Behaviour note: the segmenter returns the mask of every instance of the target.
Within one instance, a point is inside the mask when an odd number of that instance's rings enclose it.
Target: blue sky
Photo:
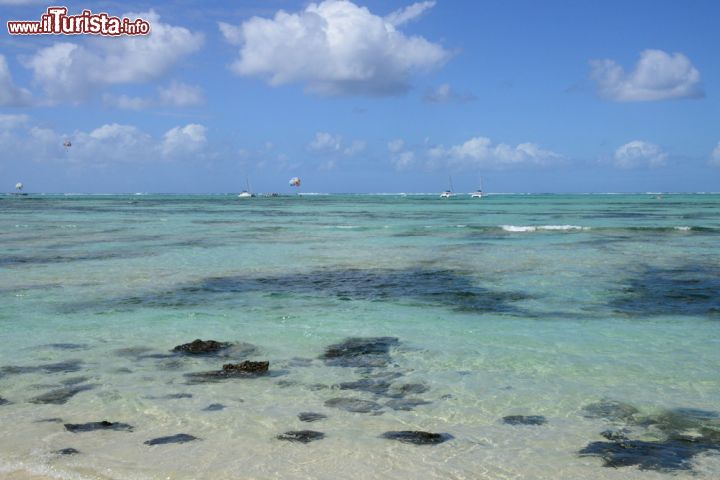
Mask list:
[[[9,36],[4,26],[6,20],[37,20],[49,4],[32,0],[0,0],[3,33],[0,37],[0,192],[23,180],[30,192],[232,192],[242,190],[247,175],[255,191],[289,192],[288,179],[296,175],[303,179],[303,192],[437,192],[446,188],[450,174],[457,191],[472,191],[481,177],[487,192],[720,191],[720,64],[719,1],[632,1],[434,1],[296,2],[292,1],[68,2],[70,14],[86,9],[149,19],[153,30],[149,37],[103,38],[88,36]],[[61,144],[68,138],[74,145],[66,150]]]

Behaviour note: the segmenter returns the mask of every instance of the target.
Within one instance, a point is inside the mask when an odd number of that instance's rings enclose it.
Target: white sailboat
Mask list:
[[[449,198],[453,196],[454,196],[453,188],[452,183],[452,179],[450,175],[449,177],[449,189],[444,191],[440,194],[440,198]]]
[[[20,182],[17,182],[15,186],[16,192],[14,192],[14,195],[21,196],[27,196],[28,194],[23,192],[24,185]]]
[[[238,196],[240,198],[250,198],[255,197],[255,194],[251,192],[251,191],[248,179],[246,175],[246,189],[241,192]]]
[[[484,195],[482,187],[482,180],[480,177],[479,185],[478,189],[471,193],[471,198],[482,198]]]

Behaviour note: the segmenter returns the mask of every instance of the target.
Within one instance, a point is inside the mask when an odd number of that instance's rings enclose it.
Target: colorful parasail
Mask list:
[[[289,185],[294,187],[298,187],[301,185],[301,181],[299,177],[294,177],[289,181]]]

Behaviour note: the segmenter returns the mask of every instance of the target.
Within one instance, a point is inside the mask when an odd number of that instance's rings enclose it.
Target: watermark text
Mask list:
[[[148,35],[151,29],[149,22],[141,18],[131,19],[112,16],[104,12],[94,13],[87,9],[83,10],[81,14],[69,16],[67,7],[59,6],[48,7],[39,21],[7,21],[8,33],[12,35],[76,35],[85,34],[109,36],[134,35]]]

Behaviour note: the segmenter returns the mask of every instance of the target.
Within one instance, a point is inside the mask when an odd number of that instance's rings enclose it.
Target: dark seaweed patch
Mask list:
[[[215,403],[209,405],[203,409],[201,410],[206,411],[220,411],[226,408],[224,404]]]
[[[31,373],[67,373],[81,371],[82,360],[69,360],[56,363],[33,366],[5,366],[0,368],[0,377],[7,375],[11,375]]]
[[[408,411],[413,410],[415,407],[423,405],[430,404],[431,402],[425,400],[414,398],[403,399],[399,398],[395,398],[388,401],[385,405],[390,408],[394,410]]]
[[[301,412],[298,416],[299,420],[303,422],[313,422],[322,420],[327,418],[327,416],[323,414],[314,412]]]
[[[720,449],[720,446],[697,442],[676,440],[658,441],[621,440],[614,442],[593,442],[580,451],[580,455],[599,456],[604,460],[604,466],[614,468],[628,466],[637,466],[642,470],[658,470],[662,471],[687,470],[691,468],[691,461],[694,456],[707,451]]]
[[[156,438],[142,442],[146,445],[151,445],[149,446],[158,445],[171,444],[186,443],[191,441],[198,440],[198,438],[194,436],[187,434],[182,433],[174,435]]]
[[[629,404],[613,400],[603,399],[603,400],[587,405],[582,408],[583,415],[587,418],[601,418],[614,421],[621,420],[627,421],[639,412],[637,408]]]
[[[313,441],[319,440],[325,437],[325,433],[321,432],[309,430],[301,430],[299,431],[289,431],[284,433],[277,436],[277,439],[282,440],[294,442],[305,443],[309,443]]]
[[[388,431],[381,435],[382,438],[398,441],[404,443],[408,443],[418,445],[432,445],[442,443],[453,438],[452,435],[444,433],[435,433],[420,431]]]
[[[130,425],[118,422],[101,421],[99,422],[90,422],[82,424],[64,424],[65,429],[73,433],[89,432],[99,430],[127,431],[131,431],[135,428]]]
[[[398,344],[400,339],[393,337],[354,337],[347,339],[340,343],[328,346],[323,354],[320,358],[329,366],[352,367],[361,367],[365,368],[374,367],[385,367],[391,360],[389,353],[390,348]]]
[[[520,415],[504,416],[503,419],[503,423],[511,425],[542,425],[547,423],[546,417],[542,416],[532,415],[530,416]]]
[[[630,315],[701,315],[720,316],[720,268],[701,265],[686,265],[676,268],[646,268],[637,276],[628,280],[624,289],[609,305],[618,311]]]
[[[580,451],[580,455],[596,456],[602,458],[606,467],[636,466],[643,470],[671,471],[691,469],[693,456],[711,451],[720,451],[720,415],[716,412],[683,408],[666,410],[656,414],[643,416],[633,407],[636,413],[630,414],[631,409],[625,408],[621,410],[623,420],[633,427],[645,429],[645,434],[658,439],[650,441],[627,438],[632,431],[626,428],[602,431],[601,435],[610,441],[606,442],[602,441],[592,442]]]
[[[383,407],[377,403],[372,401],[354,398],[333,398],[325,401],[325,406],[333,408],[336,408],[356,413],[369,413],[373,411],[379,410]]]
[[[73,455],[81,453],[76,449],[74,448],[69,447],[71,448],[66,448],[55,451],[54,453],[60,455]]]
[[[225,300],[230,301],[236,298],[237,294],[260,292],[267,295],[285,294],[351,300],[382,301],[404,299],[421,304],[447,307],[459,311],[517,313],[513,303],[529,298],[525,293],[494,291],[476,285],[470,275],[457,271],[414,268],[402,270],[367,270],[357,269],[323,270],[277,276],[259,277],[240,276],[212,277],[168,291],[119,299],[107,306],[115,308],[151,307],[163,308],[196,306]]]
[[[75,385],[54,390],[30,399],[30,403],[41,404],[63,404],[80,392],[86,391],[95,387],[92,385]]]

